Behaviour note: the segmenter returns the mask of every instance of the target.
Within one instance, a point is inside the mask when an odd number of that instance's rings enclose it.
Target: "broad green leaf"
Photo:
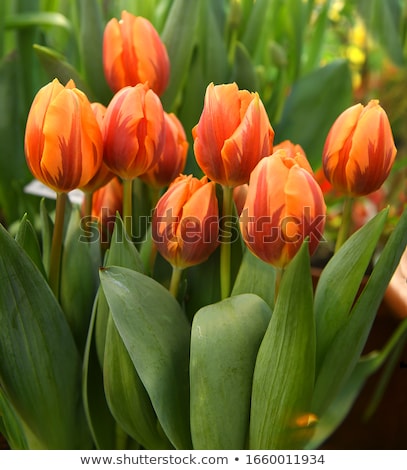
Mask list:
[[[36,54],[45,71],[46,71],[50,80],[57,78],[64,86],[71,78],[75,83],[76,87],[85,93],[90,101],[94,101],[95,97],[84,80],[76,69],[69,63],[66,60],[61,54],[47,47],[36,44],[33,47]]]
[[[251,293],[256,294],[264,300],[272,310],[274,307],[274,296],[275,274],[275,269],[273,266],[266,263],[258,258],[248,250],[246,250],[232,290],[232,295],[237,295],[245,293]]]
[[[105,266],[110,265],[126,267],[140,272],[144,271],[143,261],[138,251],[127,235],[123,222],[120,216],[117,213],[115,225],[110,244],[110,248],[106,256]],[[103,364],[106,331],[109,314],[109,308],[103,290],[99,289],[98,294],[95,332],[96,338],[95,338],[97,354],[101,365]]]
[[[196,43],[196,38],[195,36],[199,20],[200,0],[191,1],[189,0],[174,0],[166,20],[165,24],[161,37],[167,48],[168,53],[171,65],[171,72],[169,85],[162,97],[164,108],[168,111],[174,111],[177,106],[176,101],[188,77],[188,71],[191,60],[194,47]]]
[[[125,431],[145,448],[153,450],[164,449],[171,449],[172,447],[166,436],[159,432],[159,423],[146,390],[139,377],[131,359],[110,315],[107,327],[105,353],[103,365],[104,389],[109,407],[116,420]]]
[[[245,449],[248,435],[252,381],[257,352],[271,316],[271,312],[266,303],[258,296],[251,294],[242,294],[202,308],[195,315],[192,326],[191,341],[190,375],[191,397],[191,428],[194,449]]]
[[[103,269],[100,273],[101,283],[108,302],[113,319],[139,376],[147,391],[164,432],[175,447],[179,449],[191,449],[191,440],[189,426],[189,378],[188,374],[189,360],[190,326],[178,303],[165,288],[152,279],[140,273],[124,268],[112,267]]]
[[[28,450],[28,445],[22,424],[17,414],[13,409],[12,405],[5,395],[1,387],[0,388],[0,432],[6,439],[11,449],[16,450]]]
[[[273,125],[279,142],[288,139],[302,145],[312,166],[317,169],[320,165],[321,155],[326,136],[331,126],[340,113],[352,103],[352,91],[350,71],[347,62],[343,60],[337,60],[304,76],[294,83],[290,94],[286,100],[281,120],[277,125]]]
[[[83,360],[82,383],[82,395],[84,404],[84,408],[88,424],[96,448],[100,450],[110,450],[115,448],[116,442],[115,429],[116,431],[116,423],[108,407],[104,391],[102,370],[97,357],[94,332],[95,326],[95,320],[98,302],[96,297],[89,325],[87,340],[85,347]]]
[[[103,50],[103,37],[104,25],[102,17],[100,2],[96,0],[88,0],[79,2],[80,14],[80,46],[83,66],[85,71],[87,82],[94,94],[96,100],[107,105],[112,95],[112,93],[108,86],[104,75],[102,54]]]
[[[313,416],[311,412],[311,404],[315,375],[315,330],[313,308],[313,295],[308,244],[304,243],[301,249],[288,266],[282,278],[278,296],[272,316],[258,353],[254,372],[250,426],[250,449],[293,449],[302,448],[311,436]],[[295,285],[295,296],[293,289]]]
[[[330,260],[322,272],[316,289],[314,306],[316,319],[317,345],[317,368],[322,362],[327,350],[330,346],[335,335],[348,319],[349,314],[362,280],[370,263],[386,221],[388,210],[383,210],[359,230],[350,237],[341,248]]]
[[[86,423],[81,400],[81,362],[79,354],[64,315],[44,278],[26,254],[4,229],[0,227],[0,275],[2,287],[0,291],[0,355],[3,359],[0,363],[0,384],[13,407],[44,449],[80,449],[89,448],[90,436]]]
[[[405,210],[396,227],[390,236],[372,272],[366,285],[351,311],[346,322],[333,339],[330,347],[327,351],[317,377],[313,399],[313,411],[321,415],[327,408],[345,383],[352,372],[361,354],[381,301],[388,284],[398,264],[407,244],[407,210]]]
[[[346,417],[363,386],[367,378],[377,371],[395,352],[398,352],[397,357],[399,357],[400,351],[400,347],[404,346],[407,336],[407,320],[405,320],[398,327],[381,351],[373,351],[368,355],[361,358],[342,389],[337,395],[330,405],[317,422],[315,432],[307,446],[308,449],[314,449],[320,447],[325,440],[333,433]]]
[[[17,242],[26,252],[32,260],[39,270],[45,277],[45,270],[42,262],[42,258],[41,251],[37,235],[31,223],[28,219],[26,213],[22,219],[19,225],[18,231],[15,238]]]
[[[89,242],[82,229],[79,209],[77,208],[72,211],[65,239],[62,258],[60,289],[60,302],[80,351],[82,352],[85,344],[89,326],[89,322],[96,293],[99,285],[98,270],[101,264],[100,253],[100,244],[98,240]]]

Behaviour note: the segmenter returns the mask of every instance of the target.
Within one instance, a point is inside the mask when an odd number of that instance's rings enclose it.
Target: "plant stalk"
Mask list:
[[[65,212],[67,193],[57,193],[55,217],[52,241],[50,258],[49,281],[50,286],[56,298],[59,300],[60,276],[63,235]]]
[[[222,185],[223,193],[222,222],[221,220],[222,228],[222,236],[226,240],[221,243],[220,252],[220,278],[221,298],[224,299],[229,297],[231,288],[231,243],[232,234],[230,224],[230,220],[232,215],[233,203],[233,187],[223,186]]]
[[[352,211],[354,198],[350,197],[346,197],[344,204],[341,224],[339,228],[338,234],[335,247],[335,254],[347,239],[349,235],[351,226],[352,218]]]
[[[123,182],[123,217],[125,229],[128,236],[132,239],[132,194],[133,180],[129,179],[125,179]]]

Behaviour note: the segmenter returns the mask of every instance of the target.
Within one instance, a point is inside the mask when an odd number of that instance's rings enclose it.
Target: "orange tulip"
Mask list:
[[[329,132],[323,150],[323,167],[326,176],[336,190],[351,196],[359,196],[366,195],[380,188],[389,174],[395,159],[396,151],[389,121],[385,112],[379,104],[378,100],[371,100],[365,108],[362,104],[354,105],[343,112],[334,123]]]
[[[84,186],[82,187],[82,191],[91,193],[106,185],[114,176],[114,175],[109,169],[103,161],[101,166],[95,176]],[[106,112],[106,108],[103,104],[96,102],[92,102],[91,106],[94,113],[100,129],[102,130],[102,123],[104,116]]]
[[[301,161],[300,166],[306,169],[310,172],[313,172],[312,168],[309,163],[306,155],[304,150],[299,144],[295,144],[289,140],[284,140],[278,144],[273,146],[273,153],[280,149],[284,149],[287,153],[288,156],[297,159],[297,163],[300,159]]]
[[[108,106],[102,125],[104,144],[104,161],[111,171],[122,178],[131,180],[147,172],[158,160],[163,150],[165,136],[164,113],[161,102],[157,95],[145,85],[140,84],[133,87],[126,87],[116,93]]]
[[[205,98],[203,111],[199,121],[192,131],[194,140],[194,151],[198,165],[210,179],[225,186],[234,187],[248,182],[251,172],[259,161],[272,153],[274,134],[264,107],[257,93],[251,93],[246,90],[239,90],[236,83],[215,86],[212,82],[207,88]]]
[[[309,244],[310,254],[314,252],[322,236],[324,228],[326,209],[321,189],[312,174],[297,161],[291,157],[282,149],[270,156],[262,159],[251,174],[246,202],[240,218],[240,222],[243,239],[250,250],[261,259],[277,267],[284,267],[297,253],[305,238],[309,236]]]
[[[101,166],[102,161],[103,143],[100,129],[90,104],[85,94],[76,88],[72,79],[65,87],[55,78],[52,82],[42,88],[35,97],[28,115],[25,136],[25,153],[28,166],[33,175],[44,184],[60,193],[68,192],[76,188],[82,188],[92,179]]]
[[[218,204],[215,191],[215,184],[204,177],[200,180],[191,176],[180,175],[171,185],[159,201],[154,211],[152,223],[152,234],[155,245],[163,257],[174,267],[182,269],[205,261],[218,245],[219,222],[218,217]]]
[[[183,126],[174,113],[164,113],[165,123],[165,143],[163,151],[156,164],[146,173],[140,176],[141,179],[151,186],[158,189],[168,186],[171,182],[183,172],[186,162],[188,148],[188,144]]]
[[[110,87],[115,93],[125,86],[134,86],[140,83],[148,82],[148,86],[160,96],[167,86],[169,79],[170,64],[166,48],[152,24],[145,18],[122,11],[121,20],[111,19],[105,27],[103,43],[103,61],[105,77]]]

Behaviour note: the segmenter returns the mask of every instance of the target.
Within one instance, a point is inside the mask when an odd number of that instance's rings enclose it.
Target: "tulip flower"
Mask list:
[[[125,87],[115,94],[108,106],[102,124],[104,144],[104,161],[111,171],[123,179],[133,179],[147,172],[158,160],[163,151],[165,136],[164,111],[160,100],[154,92],[144,85],[139,84],[133,87]]]
[[[107,247],[113,230],[117,212],[122,213],[123,196],[122,185],[120,181],[117,177],[113,177],[108,183],[94,192],[92,200],[92,205],[90,214],[86,213],[85,200],[82,206],[82,213],[85,217],[87,222],[90,220],[96,220],[100,227],[100,239],[102,246]]]
[[[140,83],[147,83],[150,88],[159,95],[163,93],[169,81],[170,64],[166,48],[154,26],[145,18],[122,11],[121,20],[112,19],[108,22],[105,28],[103,42],[103,64],[106,81],[114,93],[127,86],[134,86]]]
[[[183,172],[186,162],[188,148],[188,144],[183,126],[174,113],[164,113],[165,123],[165,144],[162,152],[156,164],[146,173],[139,177],[153,188],[158,189],[168,186],[171,182]]]
[[[197,125],[192,130],[194,141],[194,151],[198,165],[210,179],[225,186],[234,187],[248,182],[251,172],[259,161],[272,153],[274,134],[264,107],[257,93],[251,93],[246,90],[239,90],[235,83],[214,86],[211,82],[206,91],[203,111]]]
[[[33,175],[44,184],[59,193],[65,193],[77,188],[82,188],[91,180],[100,168],[102,161],[103,142],[100,129],[90,104],[85,94],[76,88],[72,79],[65,87],[55,78],[52,82],[42,88],[35,97],[28,115],[25,136],[25,153],[28,166]]]
[[[217,201],[214,182],[208,182],[207,177],[200,179],[190,176],[181,175],[172,183],[166,192],[159,200],[154,211],[152,223],[152,238],[159,252],[173,267],[173,277],[170,289],[175,295],[178,286],[180,273],[184,268],[201,263],[206,260],[218,245],[219,222]]]
[[[371,100],[365,108],[362,104],[354,105],[343,112],[334,123],[330,130],[326,139],[323,151],[323,167],[326,176],[335,189],[349,196],[363,196],[379,189],[388,176],[396,156],[396,150],[389,121],[385,112],[377,100]]]
[[[106,113],[102,123],[102,131],[104,143],[104,161],[110,170],[123,179],[123,215],[127,233],[131,235],[132,225],[132,180],[148,171],[155,165],[163,151],[165,138],[165,125],[163,108],[159,97],[145,85],[139,84],[133,87],[126,87],[117,92],[107,107]]]
[[[50,285],[56,297],[59,298],[60,268],[65,208],[67,193],[76,188],[83,188],[95,175],[100,169],[102,162],[103,143],[101,131],[90,103],[85,94],[76,88],[74,83],[71,79],[65,87],[55,78],[52,82],[42,88],[35,97],[28,115],[25,136],[25,153],[28,166],[33,175],[43,183],[56,191],[57,195],[55,219],[50,258],[49,275]]]
[[[309,237],[309,249],[311,254],[315,251],[323,233],[325,221],[326,208],[321,189],[312,174],[305,168],[301,166],[299,161],[291,157],[283,150],[279,150],[272,155],[261,160],[251,174],[246,202],[240,218],[242,236],[249,249],[262,260],[279,268],[284,268],[298,251],[306,237]]]
[[[287,153],[289,157],[296,158],[297,160],[301,160],[300,166],[307,169],[310,173],[314,173],[313,172],[311,165],[310,165],[304,150],[299,144],[295,144],[289,140],[285,140],[273,146],[273,152],[276,152],[277,150],[284,149]]]

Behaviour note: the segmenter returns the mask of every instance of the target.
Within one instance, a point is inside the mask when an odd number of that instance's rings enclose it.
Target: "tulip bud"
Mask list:
[[[248,182],[251,172],[259,161],[272,153],[274,134],[264,107],[257,93],[251,93],[246,90],[239,90],[236,84],[215,85],[211,82],[206,91],[203,111],[197,125],[192,130],[194,141],[194,151],[198,165],[210,179],[225,186],[234,187]]]
[[[140,176],[141,179],[152,187],[159,189],[167,186],[177,177],[183,172],[186,162],[188,148],[188,144],[183,126],[174,113],[164,113],[165,123],[165,143],[163,151],[156,164],[146,173]]]
[[[103,161],[98,171],[92,179],[84,186],[81,189],[85,192],[91,193],[106,185],[114,176],[114,175],[109,169]],[[104,116],[106,112],[106,108],[103,104],[96,102],[92,102],[91,106],[94,113],[100,129],[102,130],[102,123]]]
[[[169,81],[170,64],[166,48],[152,24],[145,18],[122,11],[121,20],[112,19],[106,24],[103,41],[103,63],[106,80],[110,87],[115,93],[126,86],[134,86],[140,83],[147,83],[150,88],[159,95],[163,93]]]
[[[262,159],[251,174],[246,202],[240,218],[240,222],[243,239],[250,250],[262,260],[280,268],[285,266],[297,253],[306,237],[309,237],[309,245],[310,255],[314,252],[322,236],[324,228],[326,209],[321,189],[312,174],[297,161],[293,158],[288,156],[285,150],[280,150],[270,156]]]
[[[180,175],[171,185],[159,201],[154,211],[152,225],[152,234],[155,245],[162,256],[175,267],[181,269],[204,262],[216,248],[218,244],[219,222],[217,201],[214,182],[209,182],[205,176],[200,180],[191,176]]]
[[[165,138],[164,113],[161,102],[157,95],[145,85],[140,84],[133,87],[125,87],[115,94],[108,106],[102,124],[102,131],[104,142],[104,161],[111,171],[122,178],[131,180],[148,171],[158,160],[162,152]]]
[[[285,140],[274,146],[273,153],[274,153],[281,149],[285,150],[288,156],[297,160],[297,161],[303,168],[308,170],[311,174],[313,172],[312,168],[303,149],[299,144],[295,144],[289,140]]]
[[[68,192],[76,188],[82,188],[92,179],[101,166],[102,161],[103,143],[100,129],[90,104],[85,94],[76,88],[72,80],[64,87],[56,78],[39,91],[33,101],[27,120],[25,136],[25,151],[27,163],[32,174],[45,185],[60,193]]]
[[[117,212],[122,213],[123,195],[122,185],[117,177],[113,177],[107,184],[94,192],[92,200],[91,218],[97,221],[100,227],[101,235],[101,240],[102,245],[107,244],[110,240],[111,235],[113,231]],[[82,213],[84,213],[84,204],[82,207]]]
[[[380,188],[389,174],[397,152],[394,142],[388,117],[379,104],[378,100],[371,100],[365,108],[362,104],[354,105],[343,112],[334,123],[330,130],[326,139],[323,151],[323,166],[326,177],[336,190],[351,196],[359,196],[366,195]]]

